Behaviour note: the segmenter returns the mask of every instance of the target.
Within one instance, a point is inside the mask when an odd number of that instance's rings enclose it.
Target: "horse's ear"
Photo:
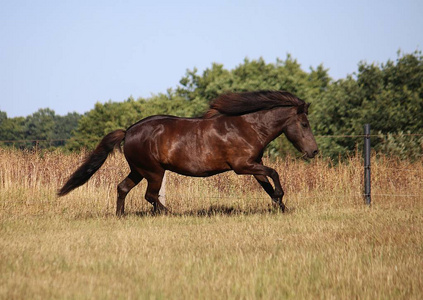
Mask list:
[[[310,103],[304,103],[300,105],[299,104],[297,111],[298,114],[304,114],[302,113],[308,114],[308,109],[310,105]]]
[[[305,114],[308,114],[308,110],[310,106],[310,103],[306,103],[305,108]]]

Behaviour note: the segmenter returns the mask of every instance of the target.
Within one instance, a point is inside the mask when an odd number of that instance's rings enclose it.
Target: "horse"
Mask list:
[[[58,196],[63,196],[87,182],[92,175],[97,171],[116,148],[120,150],[123,142],[123,152],[131,172],[117,187],[117,195],[116,216],[124,215],[125,197],[144,177],[148,183],[144,199],[152,204],[155,212],[167,212],[168,210],[159,200],[159,192],[166,169],[185,176],[206,177],[232,170],[237,174],[253,175],[258,182],[274,203],[284,212],[285,208],[282,199],[284,194],[277,171],[263,164],[262,159],[265,147],[273,140],[283,133],[298,151],[302,152],[304,158],[313,158],[319,151],[307,117],[309,104],[290,93],[285,91],[255,91],[257,92],[224,93],[212,101],[209,108],[203,116],[195,118],[187,118],[165,115],[155,115],[142,119],[125,130],[119,129],[109,133],[101,141],[95,149],[72,175],[58,192]],[[268,178],[274,181],[272,185]]]

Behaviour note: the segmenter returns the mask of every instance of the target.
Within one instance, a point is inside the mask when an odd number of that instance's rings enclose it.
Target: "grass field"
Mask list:
[[[121,154],[113,155],[88,184],[59,199],[54,193],[82,160],[85,154],[35,153],[0,149],[0,299],[11,299],[234,299],[423,299],[423,161],[412,163],[385,157],[372,158],[372,207],[364,206],[362,194],[363,170],[361,157],[356,156],[336,166],[321,158],[306,162],[289,158],[274,162],[264,162],[279,170],[289,212],[283,214],[274,209],[265,194],[251,176],[238,176],[228,173],[205,179],[185,177],[168,173],[166,205],[173,211],[170,215],[154,216],[150,206],[143,198],[145,183],[140,184],[127,197],[126,216],[121,219],[114,217],[116,186],[127,174],[127,167]]]

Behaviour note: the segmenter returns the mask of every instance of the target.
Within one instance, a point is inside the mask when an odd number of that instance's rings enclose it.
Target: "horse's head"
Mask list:
[[[314,137],[307,117],[309,104],[305,103],[297,107],[295,112],[289,120],[284,132],[289,141],[293,143],[297,150],[304,154],[305,157],[312,158],[318,154],[318,147]]]

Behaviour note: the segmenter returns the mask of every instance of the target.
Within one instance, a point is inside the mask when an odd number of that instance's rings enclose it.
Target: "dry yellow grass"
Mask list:
[[[167,200],[173,214],[165,216],[152,216],[150,206],[143,198],[145,183],[140,184],[127,197],[127,216],[121,219],[114,217],[116,186],[127,174],[127,166],[121,154],[113,155],[88,184],[59,199],[54,193],[83,159],[84,154],[65,155],[59,152],[39,154],[2,149],[0,156],[0,299],[49,298],[91,298],[212,299],[226,298],[235,299],[309,298],[332,299],[422,299],[423,292],[423,161],[413,163],[382,157],[372,160],[373,204],[370,209],[363,204],[362,192],[363,170],[361,158],[356,156],[334,167],[324,159],[316,159],[308,163],[292,159],[266,163],[279,170],[289,213],[283,214],[273,209],[268,198],[251,176],[238,176],[228,173],[205,179],[185,177],[168,173]]]

